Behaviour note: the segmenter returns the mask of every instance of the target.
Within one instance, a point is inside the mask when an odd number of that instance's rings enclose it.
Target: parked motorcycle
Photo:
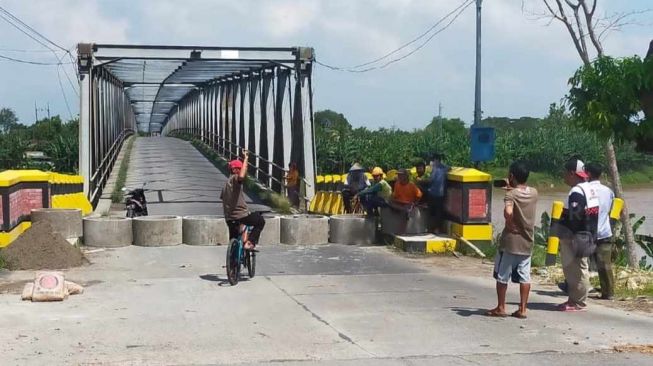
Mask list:
[[[124,194],[125,202],[126,216],[130,218],[144,216],[148,216],[147,204],[145,194],[145,182],[142,187],[131,190],[129,190],[126,188],[122,188],[123,192],[127,192]]]

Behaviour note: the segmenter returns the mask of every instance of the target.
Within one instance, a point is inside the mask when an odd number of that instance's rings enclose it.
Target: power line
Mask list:
[[[69,52],[68,50],[62,47],[40,33],[28,25],[8,11],[2,7],[0,5],[0,12],[4,13],[5,14],[26,28],[34,34],[35,34],[50,44],[56,47],[65,52]]]
[[[434,29],[448,18],[466,5],[475,0],[465,0],[456,8],[437,21],[437,22],[424,32],[415,38],[389,53],[385,55],[375,59],[368,62],[353,66],[352,69],[354,69],[369,65],[385,59],[398,52],[421,39],[430,33]]]
[[[443,17],[438,22],[416,38],[387,54],[374,60],[352,67],[341,67],[325,64],[315,59],[315,63],[335,71],[342,71],[354,73],[361,73],[384,68],[392,64],[400,61],[412,55],[421,49],[433,39],[438,34],[449,28],[452,24],[468,7],[474,3],[474,0],[466,0],[454,10]],[[361,69],[360,67],[373,64],[385,59],[394,54],[404,49],[408,46],[423,38],[445,20],[455,13],[455,15],[451,20],[440,29],[434,32],[423,42],[410,52],[400,57],[391,60],[381,65],[373,66]]]
[[[67,109],[72,120],[73,117],[63,85],[59,69],[64,64],[71,64],[69,63],[64,63],[61,58],[54,49],[34,36],[35,35],[51,45],[68,54],[72,64],[74,61],[70,51],[62,47],[45,36],[24,22],[2,7],[0,5],[0,18],[1,18],[24,34],[50,51],[58,61],[57,66],[57,77],[59,86]],[[73,91],[79,96],[78,92],[64,68],[63,71],[70,84]],[[44,63],[26,62],[33,64],[42,64]],[[23,28],[29,30],[29,32],[25,31]],[[13,59],[14,62],[19,59]]]
[[[57,66],[61,66],[63,63],[59,62],[55,63],[51,63],[43,62],[28,60],[20,59],[2,55],[0,55],[0,59],[2,59],[15,62],[22,63],[37,65]],[[66,64],[70,64],[71,63],[64,63]]]

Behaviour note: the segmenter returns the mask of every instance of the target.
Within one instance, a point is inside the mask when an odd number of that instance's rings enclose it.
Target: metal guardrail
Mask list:
[[[89,201],[95,204],[99,198],[113,169],[116,159],[126,138],[135,133],[132,129],[126,129],[120,133],[118,137],[111,146],[109,150],[93,173],[90,178],[90,188]]]

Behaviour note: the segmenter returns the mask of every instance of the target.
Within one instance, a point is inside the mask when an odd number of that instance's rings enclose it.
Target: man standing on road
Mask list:
[[[494,277],[496,281],[496,287],[498,302],[497,307],[487,312],[487,316],[504,317],[508,315],[505,310],[507,286],[510,279],[514,283],[519,283],[520,289],[520,302],[519,309],[511,314],[515,318],[526,319],[527,305],[530,289],[530,278],[531,258],[534,240],[534,230],[538,193],[536,189],[526,184],[530,172],[522,162],[513,162],[510,167],[507,181],[506,194],[504,200],[505,205],[504,210],[505,226],[501,236],[498,251],[495,258]]]
[[[243,150],[243,161],[237,160],[232,160],[229,164],[231,175],[222,191],[221,198],[223,202],[224,217],[229,228],[230,239],[237,237],[239,234],[240,224],[252,226],[252,230],[247,241],[244,245],[245,249],[254,249],[257,244],[261,233],[265,225],[265,221],[260,213],[251,213],[249,210],[245,201],[243,189],[245,179],[247,175],[248,161],[248,152]]]
[[[432,170],[428,192],[429,207],[430,209],[433,223],[432,224],[435,233],[440,233],[444,231],[446,189],[447,175],[450,169],[449,166],[442,163],[444,156],[441,154],[437,153],[433,155]]]
[[[595,245],[595,241],[598,224],[599,204],[598,194],[586,182],[588,178],[583,162],[576,158],[572,158],[564,165],[564,182],[571,187],[560,222],[558,235],[560,239],[560,254],[563,270],[568,287],[568,301],[559,305],[559,310],[569,312],[585,310],[588,291],[590,287],[588,258],[591,247]]]
[[[600,178],[603,170],[601,165],[597,163],[589,163],[584,167],[589,176],[589,187],[597,193],[599,200],[599,210],[597,234],[597,247],[594,256],[597,266],[601,289],[601,299],[610,300],[614,299],[614,275],[612,265],[612,254],[614,247],[612,229],[609,216],[615,195],[612,190],[600,182]]]

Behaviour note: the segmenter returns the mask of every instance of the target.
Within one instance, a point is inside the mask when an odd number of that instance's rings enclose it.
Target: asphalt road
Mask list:
[[[227,285],[223,267],[225,247],[198,247],[184,246],[160,248],[128,247],[89,254],[93,264],[66,272],[67,278],[87,285],[85,293],[59,303],[22,303],[17,293],[0,294],[0,352],[2,365],[87,364],[110,365],[203,365],[226,364],[271,365],[506,365],[512,364],[553,365],[653,365],[653,357],[644,354],[611,352],[616,344],[653,344],[653,317],[593,305],[585,313],[560,313],[553,309],[564,297],[549,288],[534,288],[528,320],[487,318],[481,312],[495,304],[494,283],[489,274],[484,277],[469,277],[407,258],[384,247],[359,247],[338,245],[312,247],[266,246],[259,255],[257,277],[232,286]],[[30,272],[0,272],[1,282],[28,280],[34,275]],[[516,307],[517,291],[512,285],[509,291],[510,308]]]

